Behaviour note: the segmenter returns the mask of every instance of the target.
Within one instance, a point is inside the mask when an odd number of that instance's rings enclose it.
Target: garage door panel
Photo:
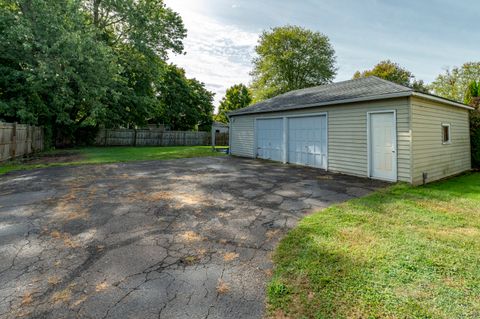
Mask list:
[[[284,150],[283,131],[283,119],[257,119],[257,157],[259,158],[272,160],[277,161],[282,161],[283,157]]]
[[[322,115],[317,116],[293,118],[289,118],[288,127],[288,161],[292,163],[322,168],[327,169],[327,156],[326,152],[327,148],[327,133],[326,116]]]

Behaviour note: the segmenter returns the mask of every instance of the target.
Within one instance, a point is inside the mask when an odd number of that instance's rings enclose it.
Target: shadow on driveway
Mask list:
[[[278,241],[304,215],[336,203],[367,194],[386,184],[377,181],[328,173],[321,170],[229,157],[217,157],[90,166],[54,167],[35,171],[11,173],[0,178],[0,314],[1,318],[204,318],[258,318],[262,316],[264,305],[264,287],[272,268],[270,254]]]

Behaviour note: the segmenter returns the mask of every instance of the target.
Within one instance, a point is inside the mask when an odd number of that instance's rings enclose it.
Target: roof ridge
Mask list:
[[[365,78],[374,78],[379,80],[390,84],[398,87],[404,88],[410,91],[416,91],[413,88],[400,84],[394,82],[389,80],[384,79],[374,75],[372,75]]]

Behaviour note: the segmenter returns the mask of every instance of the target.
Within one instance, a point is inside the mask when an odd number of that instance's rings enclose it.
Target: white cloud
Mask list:
[[[215,103],[217,107],[227,88],[234,84],[241,83],[247,84],[250,82],[251,60],[258,37],[257,33],[244,31],[235,26],[221,23],[206,15],[195,12],[180,3],[171,1],[168,5],[180,14],[188,31],[187,37],[184,41],[186,55],[171,55],[170,62],[184,68],[188,77],[193,77],[205,83],[207,88],[215,93]]]

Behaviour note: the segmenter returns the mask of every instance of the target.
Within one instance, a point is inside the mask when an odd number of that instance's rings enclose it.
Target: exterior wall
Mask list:
[[[412,168],[412,184],[423,184],[423,172],[428,173],[427,183],[436,180],[471,169],[469,126],[469,114],[468,110],[422,99],[415,97],[411,97],[412,111],[412,159],[413,163]],[[442,144],[442,134],[441,127],[442,123],[450,124],[451,144]]]
[[[346,104],[280,112],[232,116],[230,123],[231,131],[231,153],[238,156],[255,157],[254,151],[255,139],[254,132],[255,118],[308,114],[320,112],[326,112],[328,116],[328,170],[358,176],[368,176],[367,125],[367,112],[385,110],[396,110],[397,118],[397,132],[398,180],[402,181],[411,182],[411,161],[410,106],[408,98],[398,98],[385,100]]]

